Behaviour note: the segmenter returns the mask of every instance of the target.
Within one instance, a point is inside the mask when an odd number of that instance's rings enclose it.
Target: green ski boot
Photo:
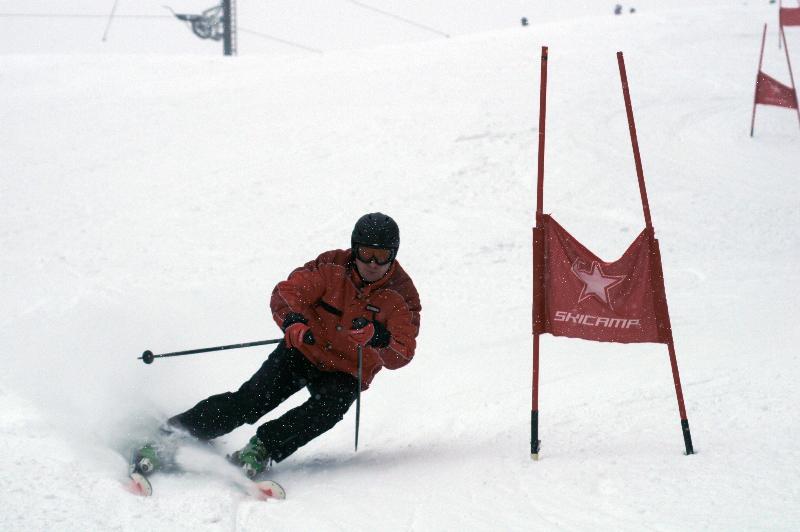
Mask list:
[[[167,471],[176,468],[175,455],[179,447],[195,440],[184,431],[166,423],[159,427],[158,435],[152,440],[141,447],[133,450],[130,464],[131,472],[136,472],[146,476],[156,471]]]
[[[156,444],[149,443],[134,451],[131,463],[132,472],[137,472],[147,476],[158,470],[163,469],[165,464],[165,458],[163,454],[163,450],[159,448]]]
[[[240,467],[248,478],[252,479],[262,472],[269,469],[271,460],[266,448],[257,436],[253,436],[247,444],[240,450],[234,452],[229,458],[232,463]]]

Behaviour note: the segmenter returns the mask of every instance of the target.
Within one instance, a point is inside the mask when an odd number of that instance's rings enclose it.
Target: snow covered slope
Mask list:
[[[0,211],[0,344],[4,349],[0,393],[0,529],[5,530],[795,530],[800,524],[800,440],[796,311],[797,307],[799,134],[796,116],[784,109],[759,108],[754,139],[748,133],[762,23],[771,22],[764,70],[787,83],[789,77],[774,35],[775,5],[752,1],[721,7],[722,2],[637,2],[637,13],[617,17],[579,1],[526,28],[497,26],[474,18],[452,37],[331,43],[332,53],[291,55],[245,53],[234,59],[177,48],[183,55],[101,54],[80,43],[65,56],[4,41],[0,64],[0,197],[5,208]],[[417,357],[406,369],[381,373],[363,398],[359,452],[352,453],[354,414],[275,468],[275,479],[286,486],[290,499],[277,505],[251,501],[215,473],[156,478],[154,498],[138,499],[123,490],[126,449],[157,421],[211,394],[235,388],[257,368],[270,350],[259,348],[161,360],[148,367],[136,359],[145,348],[160,352],[277,337],[266,303],[273,285],[319,251],[346,246],[357,216],[376,209],[393,215],[404,234],[399,259],[416,281],[424,305]],[[540,410],[541,461],[529,460],[531,229],[534,220],[540,46],[550,46],[545,206],[569,231],[608,261],[618,257],[643,226],[615,54],[624,51],[654,223],[661,244],[670,309],[696,455],[685,457],[666,349],[658,345],[618,346],[542,337]],[[247,425],[220,440],[223,452],[242,446],[254,429]],[[442,2],[428,23],[444,28],[455,2]],[[800,54],[800,30],[788,31],[790,50]]]

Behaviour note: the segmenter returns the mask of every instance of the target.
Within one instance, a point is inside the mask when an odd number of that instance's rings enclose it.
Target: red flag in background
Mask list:
[[[771,105],[793,109],[797,109],[798,105],[796,93],[795,89],[779,82],[770,76],[760,71],[757,77],[756,88],[755,103],[760,104]]]
[[[764,24],[757,76],[751,124],[750,136],[752,137],[754,133],[755,116],[757,104],[772,105],[796,110],[799,123],[800,121],[800,109],[794,82],[792,68],[783,26],[779,26],[780,38],[784,45],[791,86],[784,85],[762,71],[763,55],[767,29],[767,24]]]
[[[779,10],[779,20],[780,26],[796,26],[800,25],[800,7],[794,8],[787,8],[781,7]]]
[[[596,341],[631,343],[647,342],[668,343],[671,337],[658,245],[651,228],[642,231],[622,256],[616,262],[604,262],[580,243],[549,215],[542,215],[542,237],[544,241],[544,275],[538,279],[540,293],[544,302],[537,310],[540,319],[533,319],[537,332]]]

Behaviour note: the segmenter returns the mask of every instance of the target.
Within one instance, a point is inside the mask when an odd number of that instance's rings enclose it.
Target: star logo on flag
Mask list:
[[[572,271],[580,281],[584,283],[578,302],[579,303],[593,296],[613,310],[609,296],[609,289],[621,282],[626,277],[622,275],[617,276],[604,274],[600,265],[597,261],[593,261],[589,269],[582,268],[581,259],[576,259],[572,265]]]

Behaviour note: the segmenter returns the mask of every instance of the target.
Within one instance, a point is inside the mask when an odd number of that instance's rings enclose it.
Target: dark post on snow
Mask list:
[[[222,0],[223,14],[223,47],[225,56],[229,56],[236,55],[236,9],[235,0]]]

